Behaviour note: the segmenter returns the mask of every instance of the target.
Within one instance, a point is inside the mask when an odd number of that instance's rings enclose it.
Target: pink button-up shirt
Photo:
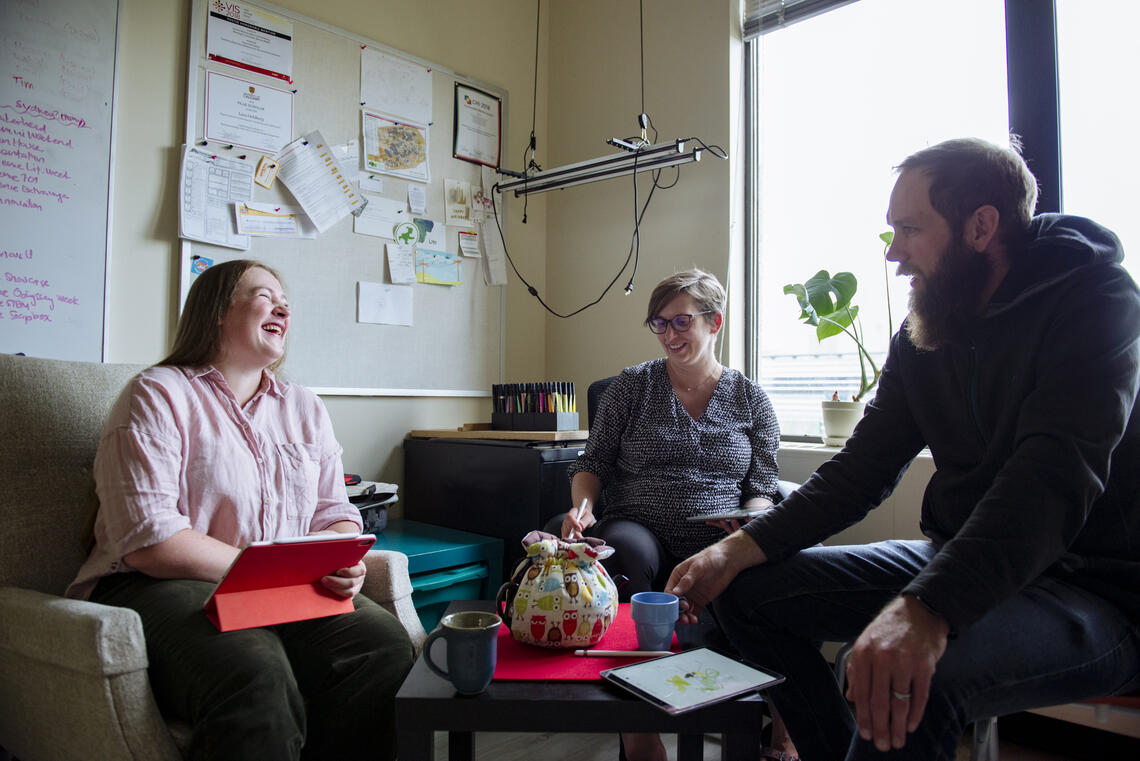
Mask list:
[[[96,546],[67,591],[67,596],[85,599],[101,576],[133,570],[122,559],[129,553],[162,542],[183,529],[192,529],[239,548],[253,541],[308,534],[347,519],[361,525],[360,513],[347,499],[339,446],[323,403],[307,388],[280,381],[267,371],[258,392],[242,407],[216,368],[151,367],[135,377],[116,401],[103,430],[95,462],[95,480],[100,506],[95,525]]]

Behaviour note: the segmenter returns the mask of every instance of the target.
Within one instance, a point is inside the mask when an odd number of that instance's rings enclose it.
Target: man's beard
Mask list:
[[[909,298],[910,313],[907,320],[907,333],[912,343],[921,350],[932,351],[963,335],[965,331],[977,319],[980,296],[991,275],[992,266],[988,256],[969,247],[960,238],[948,243],[933,274],[924,280],[921,288],[912,288]],[[914,273],[904,267],[899,267],[900,274]]]

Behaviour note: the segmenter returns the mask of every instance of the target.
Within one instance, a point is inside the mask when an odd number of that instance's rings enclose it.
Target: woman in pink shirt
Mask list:
[[[102,434],[94,468],[100,507],[95,526],[96,545],[67,594],[138,611],[146,634],[151,684],[163,713],[193,725],[190,759],[289,759],[308,758],[394,758],[394,695],[413,662],[415,652],[401,624],[383,608],[359,594],[365,572],[363,562],[321,579],[330,592],[353,599],[355,611],[334,617],[221,633],[207,620],[202,606],[241,548],[253,541],[322,533],[360,533],[360,512],[347,501],[340,454],[326,410],[316,394],[273,375],[284,358],[290,311],[277,274],[257,261],[241,260],[214,265],[198,276],[188,295],[170,356],[132,379],[112,409]]]

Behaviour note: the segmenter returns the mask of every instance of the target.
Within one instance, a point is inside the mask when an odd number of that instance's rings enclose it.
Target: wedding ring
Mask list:
[[[891,692],[892,696],[896,699],[905,701],[911,699],[912,694],[908,692],[900,692],[892,689]]]

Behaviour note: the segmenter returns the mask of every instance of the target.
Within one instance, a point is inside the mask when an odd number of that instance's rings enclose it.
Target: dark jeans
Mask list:
[[[587,534],[601,538],[616,551],[603,563],[612,577],[622,574],[630,580],[620,586],[619,591],[620,602],[628,602],[632,594],[644,591],[662,591],[672,570],[684,558],[677,558],[669,553],[650,529],[635,521],[619,518],[609,519],[603,517],[596,525],[587,530]]]
[[[395,758],[394,696],[414,661],[414,650],[399,620],[375,603],[358,594],[353,613],[293,623],[221,633],[207,619],[202,608],[215,585],[204,581],[156,579],[139,573],[109,575],[100,581],[91,597],[92,601],[134,609],[141,617],[146,641],[151,685],[163,714],[187,722],[194,728],[189,759],[390,759]]]
[[[1140,689],[1140,632],[1116,606],[1074,586],[1050,577],[1040,578],[952,639],[937,665],[924,718],[902,749],[883,754],[858,737],[850,708],[838,689],[832,670],[812,640],[845,642],[855,639],[865,626],[933,557],[934,547],[927,541],[890,541],[867,545],[808,548],[783,561],[754,567],[741,573],[714,605],[724,631],[748,661],[786,676],[788,680],[769,691],[804,761],[851,759],[952,759],[964,728],[976,719]]]
[[[683,559],[670,554],[651,530],[636,521],[618,518],[612,519],[604,518],[585,533],[605,539],[606,544],[616,549],[614,554],[602,562],[611,577],[621,573],[630,579],[619,587],[619,601],[628,602],[633,594],[644,591],[663,591],[672,571]],[[703,646],[731,654],[732,648],[716,623],[711,610],[705,610],[697,624],[677,626],[676,633],[680,644],[684,649]]]

